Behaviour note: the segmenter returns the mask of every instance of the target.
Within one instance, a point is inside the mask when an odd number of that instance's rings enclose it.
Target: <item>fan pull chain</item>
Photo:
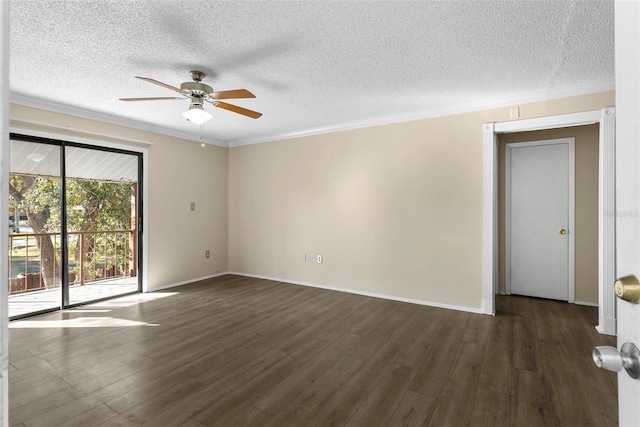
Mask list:
[[[203,148],[205,148],[206,145],[204,141],[203,134],[203,124],[200,124],[200,138],[201,144],[199,145]]]

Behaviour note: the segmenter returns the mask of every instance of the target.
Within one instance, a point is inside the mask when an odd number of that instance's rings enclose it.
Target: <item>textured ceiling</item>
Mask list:
[[[176,86],[190,79],[189,70],[198,69],[208,73],[204,81],[218,90],[249,88],[258,98],[228,101],[265,114],[256,120],[205,105],[215,118],[203,126],[205,137],[237,144],[313,130],[386,119],[522,95],[609,84],[614,80],[614,1],[427,1],[359,2],[355,1],[237,2],[203,0],[163,1],[111,1],[11,0],[10,5],[11,40],[10,61],[10,86],[14,101],[23,102],[34,99],[139,122],[141,127],[197,136],[200,128],[180,116],[188,106],[188,100],[129,103],[119,102],[118,97],[172,96],[176,93],[134,78],[142,75]]]

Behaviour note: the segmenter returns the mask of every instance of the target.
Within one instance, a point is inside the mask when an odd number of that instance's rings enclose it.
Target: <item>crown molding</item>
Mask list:
[[[12,133],[20,133],[24,131],[35,136],[42,136],[35,133],[39,133],[52,134],[50,133],[64,134],[66,139],[70,136],[82,139],[96,141],[117,142],[132,143],[146,145],[153,145],[153,141],[143,140],[90,131],[69,126],[63,126],[46,122],[14,117],[10,117],[10,129]],[[78,141],[82,143],[87,141]]]
[[[232,140],[228,141],[229,148],[241,146],[323,134],[405,122],[445,116],[508,106],[516,104],[524,104],[548,100],[615,90],[615,80],[609,80],[601,82],[581,85],[569,86],[492,99],[478,102],[430,108],[424,110],[380,117],[358,121],[276,134],[266,136]]]
[[[46,111],[65,114],[86,119],[94,120],[135,129],[178,138],[190,141],[200,142],[199,136],[151,124],[125,118],[112,115],[91,110],[87,110],[66,104],[57,103],[43,100],[16,93],[10,93],[10,100],[11,103],[44,110]],[[214,138],[204,137],[204,143],[228,148],[228,142]],[[12,119],[19,120],[24,120],[18,117],[12,117]]]
[[[596,83],[570,86],[490,99],[478,102],[436,107],[413,112],[385,116],[345,123],[248,138],[244,138],[227,141],[205,137],[203,142],[222,147],[229,148],[323,134],[412,121],[515,105],[601,92],[615,90],[615,80],[608,80]],[[129,119],[89,110],[82,109],[74,106],[46,101],[19,94],[13,93],[9,96],[11,103],[37,108],[45,110],[108,123],[192,141],[200,142],[199,136]]]

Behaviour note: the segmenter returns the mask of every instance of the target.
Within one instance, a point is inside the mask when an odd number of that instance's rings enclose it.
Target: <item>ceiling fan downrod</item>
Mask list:
[[[201,82],[206,75],[205,73],[197,70],[192,70],[191,69],[190,74],[192,78],[195,82]]]

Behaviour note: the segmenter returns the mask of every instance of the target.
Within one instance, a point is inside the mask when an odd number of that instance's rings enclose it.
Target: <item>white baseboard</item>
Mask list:
[[[617,330],[616,332],[617,327],[615,318],[605,318],[604,320],[603,318],[603,323],[596,326],[596,329],[600,334],[616,336],[617,334]]]
[[[492,295],[492,299],[488,300],[486,298],[483,302],[483,307],[481,313],[484,314],[488,315],[495,316],[495,299]],[[491,311],[489,307],[493,307]]]
[[[599,304],[597,303],[581,301],[576,300],[574,303],[574,304],[579,305],[595,307],[599,307]]]
[[[415,304],[434,307],[467,312],[478,314],[485,314],[482,308],[473,308],[467,307],[413,299],[390,295],[369,292],[351,289],[324,285],[306,282],[251,274],[231,271],[226,274],[230,274],[248,277],[275,281],[297,285],[305,286],[324,289],[371,297]]]
[[[219,273],[212,275],[205,276],[198,278],[191,279],[184,281],[163,285],[153,289],[145,292],[153,292],[167,289],[188,284],[194,283],[200,281],[217,277],[222,276],[228,274],[233,274],[235,273],[223,272],[224,273]]]

